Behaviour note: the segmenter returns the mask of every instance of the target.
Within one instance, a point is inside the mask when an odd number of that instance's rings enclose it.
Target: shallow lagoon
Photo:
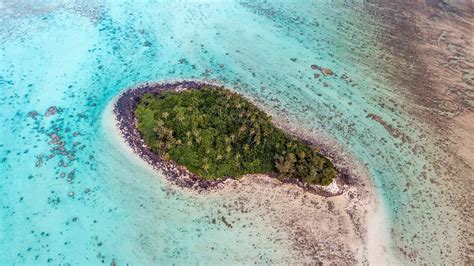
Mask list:
[[[362,4],[346,4],[335,1],[287,1],[271,3],[227,1],[136,1],[129,3],[64,3],[55,5],[24,2],[18,5],[0,4],[0,107],[0,196],[1,200],[0,261],[6,263],[110,263],[113,259],[119,263],[147,264],[152,262],[179,263],[199,261],[203,263],[248,262],[283,262],[292,257],[290,243],[282,232],[257,212],[225,214],[236,224],[231,231],[221,223],[212,223],[212,219],[227,212],[219,198],[198,197],[171,186],[128,154],[110,127],[106,112],[110,103],[120,91],[142,82],[181,79],[199,79],[214,80],[254,99],[276,116],[297,125],[299,129],[341,146],[345,153],[352,155],[366,167],[375,184],[389,220],[382,223],[391,239],[384,239],[394,252],[416,252],[420,258],[442,261],[455,255],[456,250],[446,251],[449,242],[457,242],[459,231],[447,217],[455,213],[439,194],[446,192],[428,179],[439,175],[433,164],[437,148],[427,137],[425,122],[415,120],[404,106],[408,101],[389,80],[389,74],[376,63],[386,52],[373,35],[378,26]],[[316,78],[311,64],[331,68],[336,75]],[[381,120],[403,131],[395,137]],[[45,112],[51,105],[58,108],[58,114],[46,116]],[[56,143],[51,133],[56,134],[62,139]],[[31,117],[31,111],[39,112],[39,116]],[[401,136],[409,136],[411,141],[404,141]],[[379,121],[369,114],[381,116]]]

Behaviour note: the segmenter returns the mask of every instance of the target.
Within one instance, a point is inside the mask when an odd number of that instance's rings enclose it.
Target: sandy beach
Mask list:
[[[294,184],[283,183],[276,179],[265,175],[247,175],[238,180],[228,179],[209,189],[199,190],[183,187],[179,188],[196,197],[214,201],[224,200],[233,203],[225,206],[230,211],[250,213],[268,221],[276,228],[285,232],[287,239],[274,239],[280,243],[287,246],[291,251],[291,257],[280,263],[297,262],[314,262],[351,264],[360,263],[383,264],[396,262],[390,253],[388,231],[389,221],[383,206],[376,193],[375,189],[363,167],[356,165],[351,165],[351,174],[358,180],[345,190],[343,194],[335,197],[324,197],[308,191]],[[139,167],[145,168],[158,179],[162,179],[170,186],[177,187],[176,183],[171,181],[165,177],[162,171],[153,167],[142,159],[127,143],[117,125],[117,120],[113,110],[115,100],[109,104],[104,112],[102,120],[105,131],[110,133],[112,140],[129,159]],[[355,160],[349,159],[346,155],[340,157],[347,159],[338,163],[353,164]]]

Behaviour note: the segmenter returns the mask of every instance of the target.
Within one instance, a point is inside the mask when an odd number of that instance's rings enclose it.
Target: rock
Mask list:
[[[43,156],[41,155],[39,156],[37,156],[37,161],[36,159],[35,165],[36,167],[40,167],[43,163]]]
[[[39,116],[38,112],[34,111],[31,111],[27,113],[27,116],[32,118],[35,119],[38,114]]]
[[[47,117],[57,114],[58,110],[56,106],[53,106],[49,107],[45,113],[46,118]]]
[[[324,76],[328,76],[333,75],[333,71],[331,69],[327,68],[322,68],[321,71]]]

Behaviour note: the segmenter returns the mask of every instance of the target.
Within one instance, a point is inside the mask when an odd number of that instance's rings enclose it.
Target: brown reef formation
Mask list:
[[[444,232],[434,236],[407,235],[401,232],[394,232],[395,239],[400,239],[399,252],[412,262],[422,262],[425,256],[445,258],[452,263],[461,262],[468,264],[474,264],[474,231],[473,186],[472,179],[474,175],[474,144],[472,140],[474,119],[474,9],[471,0],[450,1],[436,0],[402,1],[397,0],[376,2],[364,6],[367,13],[377,21],[374,35],[378,43],[382,45],[385,53],[377,55],[374,66],[390,74],[385,76],[397,90],[396,95],[403,95],[403,102],[387,102],[385,108],[401,108],[413,117],[409,125],[424,132],[424,138],[429,145],[418,143],[415,152],[424,154],[432,164],[435,174],[423,174],[418,180],[428,180],[426,187],[434,188],[427,197],[436,210],[441,212],[440,224],[445,224]],[[375,114],[370,114],[370,118],[380,123],[394,137],[404,137],[402,132],[387,121]],[[442,246],[440,250],[427,247],[426,239],[431,239],[430,244],[437,243]],[[410,246],[425,246],[424,250],[408,247],[401,243],[411,243]],[[431,225],[424,222],[422,226],[434,227],[434,220]]]

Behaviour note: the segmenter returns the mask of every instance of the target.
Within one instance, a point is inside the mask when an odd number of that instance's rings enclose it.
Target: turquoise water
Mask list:
[[[427,230],[429,239],[440,239],[430,233],[448,228],[441,220],[433,222],[431,227],[421,223],[432,220],[435,211],[429,213],[421,210],[432,203],[421,201],[408,208],[405,204],[414,199],[425,183],[417,178],[429,159],[428,155],[414,155],[414,144],[424,145],[419,128],[410,124],[411,120],[403,110],[391,110],[384,106],[405,101],[384,79],[383,69],[374,70],[371,61],[383,52],[371,34],[371,22],[362,5],[330,1],[285,1],[268,3],[249,1],[151,1],[72,3],[52,4],[46,1],[38,3],[32,1],[19,4],[0,3],[0,204],[0,263],[86,263],[97,264],[110,262],[144,264],[155,262],[169,263],[282,262],[290,256],[289,244],[273,241],[285,237],[264,218],[252,214],[228,214],[237,225],[233,230],[209,221],[226,211],[219,199],[208,199],[190,194],[170,186],[131,158],[104,121],[107,106],[121,90],[142,82],[176,79],[203,79],[216,80],[259,101],[276,116],[285,116],[308,132],[324,136],[338,143],[367,166],[392,219],[393,249],[413,233],[401,230],[408,224],[413,232]],[[398,126],[416,142],[412,145],[403,144],[369,116],[371,112]],[[338,76],[315,78],[311,64],[331,68]],[[438,252],[419,249],[420,255],[442,260]],[[44,115],[49,106],[56,106],[60,112],[51,116]],[[60,137],[65,147],[50,141],[53,132]],[[406,179],[417,189],[404,194]],[[34,118],[27,116],[32,110],[40,114]],[[434,241],[425,248],[443,245]],[[349,79],[340,78],[345,73]]]

